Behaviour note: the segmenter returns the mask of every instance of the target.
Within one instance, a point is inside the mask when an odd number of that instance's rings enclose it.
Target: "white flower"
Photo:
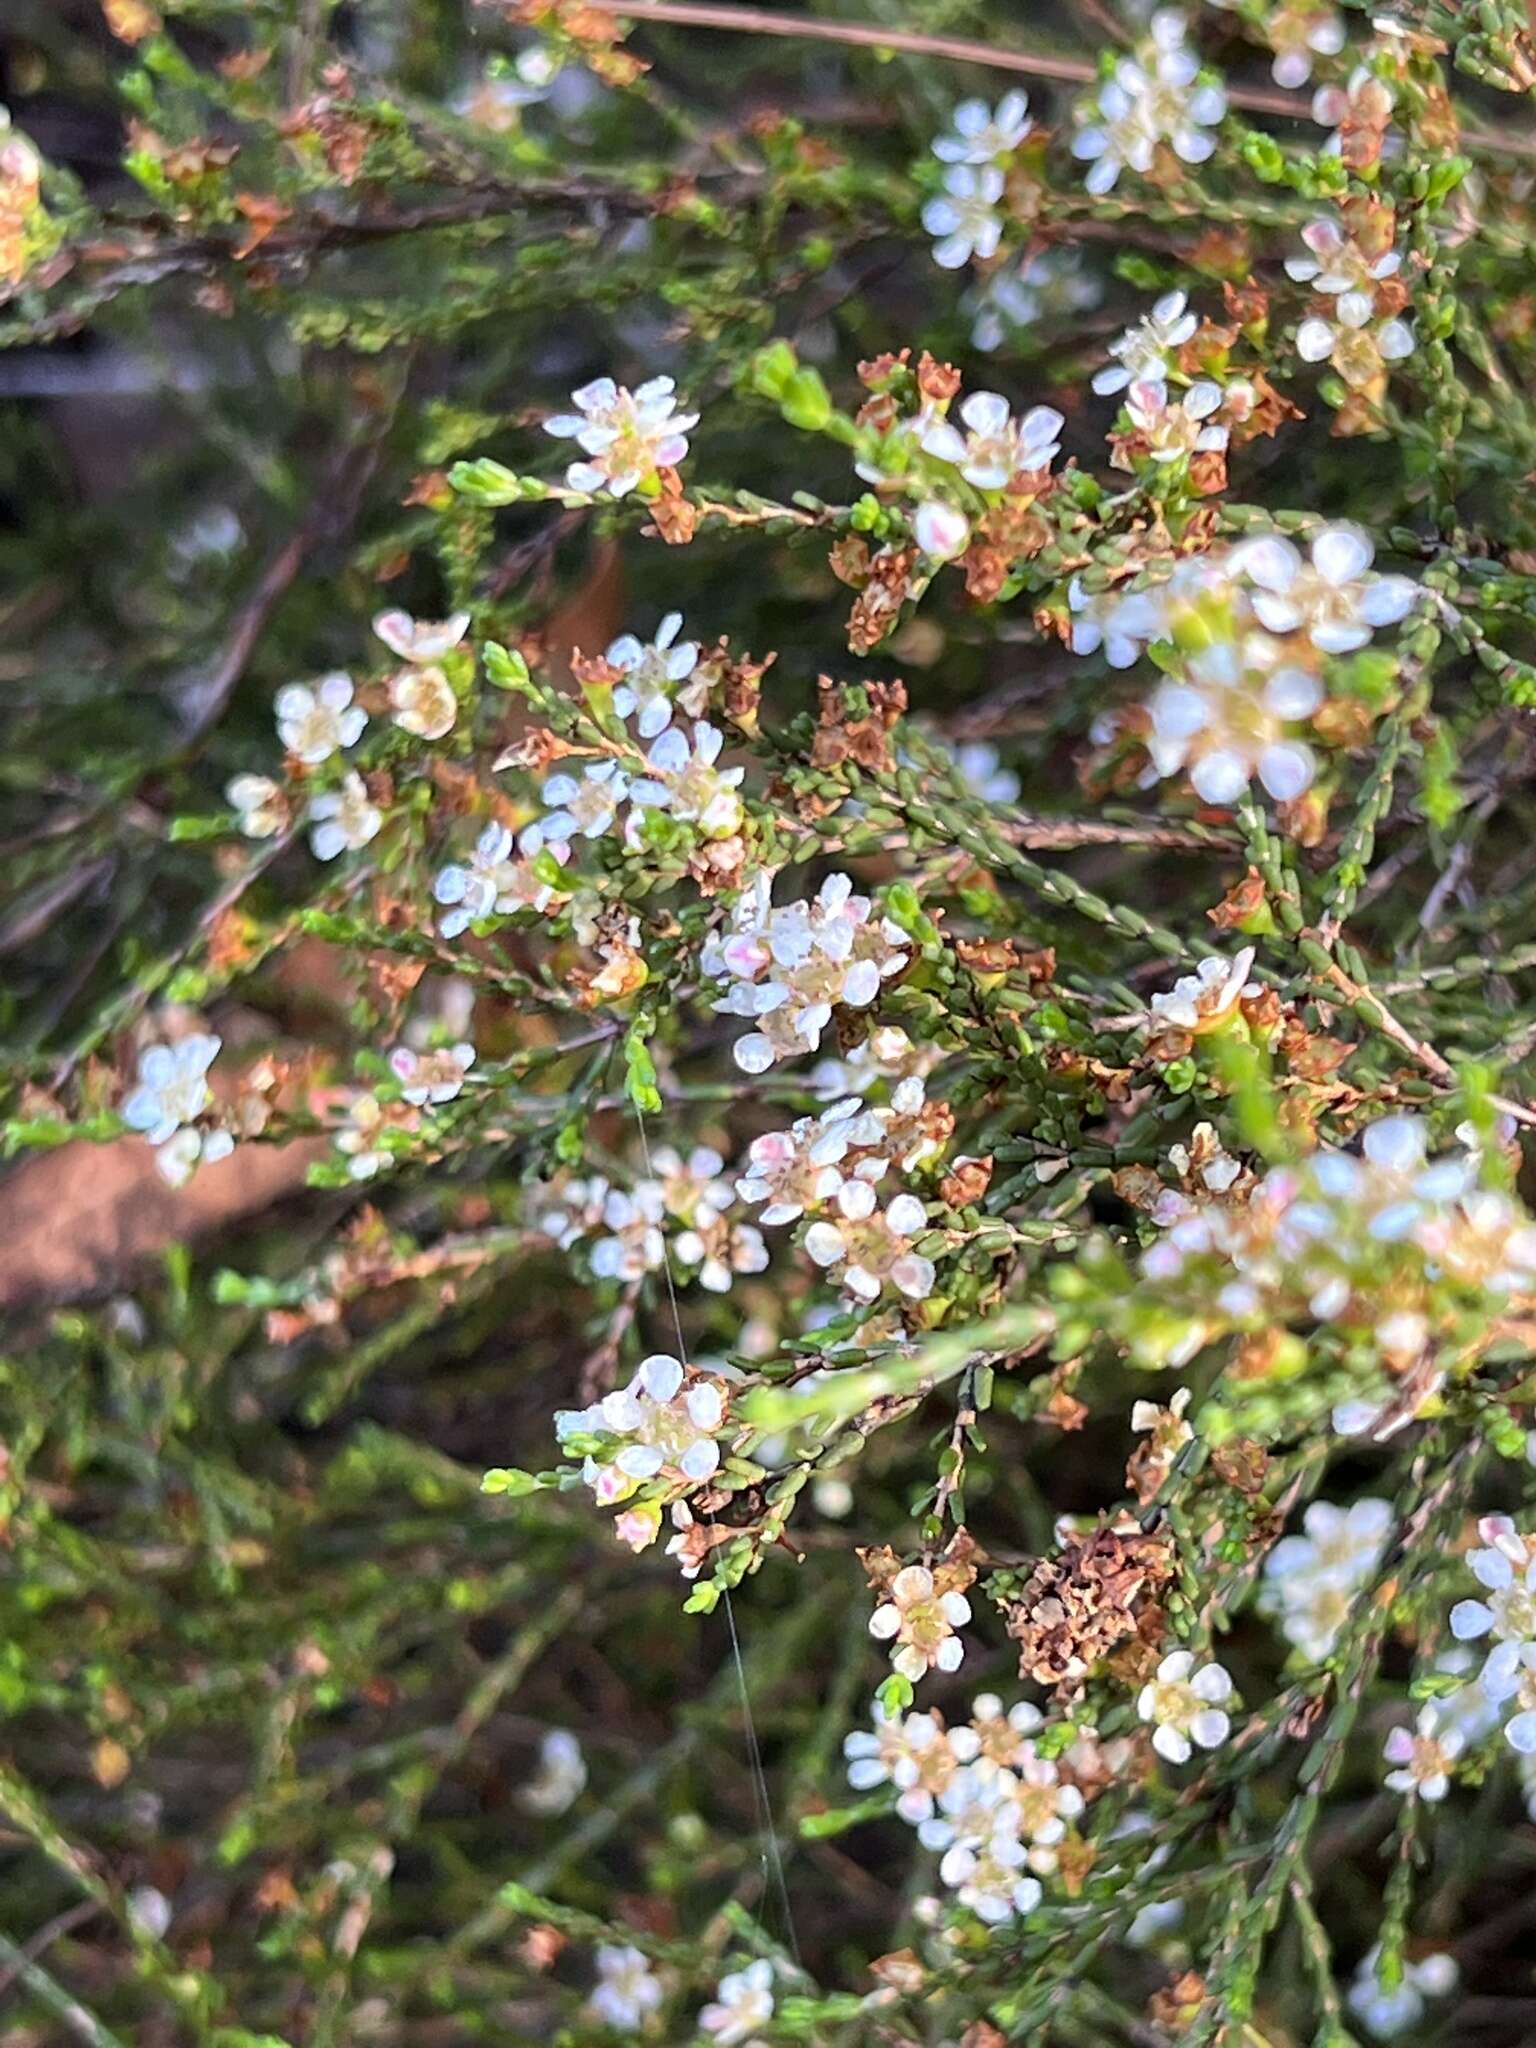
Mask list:
[[[402,1083],[402,1099],[415,1106],[440,1105],[453,1101],[461,1093],[465,1077],[476,1057],[475,1047],[466,1041],[451,1047],[420,1053],[406,1047],[399,1047],[390,1056],[391,1069]]]
[[[941,268],[958,270],[974,257],[987,260],[996,254],[1002,236],[1002,222],[996,210],[1005,188],[1004,173],[993,164],[978,166],[959,162],[945,173],[942,192],[925,203],[921,215],[923,227],[935,238],[934,260]]]
[[[1175,397],[1162,382],[1139,381],[1130,385],[1126,394],[1126,410],[1137,433],[1146,441],[1151,458],[1160,464],[1186,459],[1198,452],[1220,452],[1228,447],[1229,430],[1220,424],[1207,424],[1223,404],[1222,388],[1213,380],[1203,378]]]
[[[1223,1667],[1213,1662],[1195,1669],[1193,1653],[1178,1650],[1160,1661],[1155,1679],[1142,1689],[1137,1702],[1140,1720],[1154,1725],[1153,1746],[1166,1760],[1180,1765],[1192,1755],[1192,1743],[1213,1750],[1227,1740],[1231,1724],[1224,1705],[1233,1695],[1232,1679]]]
[[[1043,1725],[1043,1715],[1031,1702],[1021,1700],[1005,1711],[999,1695],[986,1693],[973,1698],[969,1729],[978,1754],[1001,1766],[1014,1770],[1034,1752],[1030,1739]]]
[[[1336,55],[1345,45],[1345,29],[1342,19],[1331,7],[1314,0],[1278,0],[1258,26],[1274,54],[1270,72],[1276,83],[1289,90],[1304,85],[1311,75],[1314,55]],[[1241,11],[1242,0],[1211,0],[1211,4],[1236,12]]]
[[[329,861],[342,852],[359,850],[376,836],[383,824],[383,814],[372,802],[360,773],[350,770],[338,790],[320,793],[311,799],[309,813],[311,824],[310,845],[317,858]]]
[[[913,537],[923,553],[936,562],[947,561],[964,552],[970,542],[970,526],[964,515],[955,508],[938,500],[928,500],[918,506],[911,520]]]
[[[137,1886],[127,1894],[124,1902],[128,1917],[135,1929],[156,1941],[162,1940],[171,1926],[174,1915],[171,1901],[153,1885]]]
[[[869,1631],[877,1640],[897,1642],[890,1658],[895,1671],[915,1683],[932,1667],[948,1673],[960,1668],[965,1648],[955,1631],[971,1619],[970,1602],[958,1591],[937,1592],[933,1572],[924,1566],[908,1566],[896,1573],[889,1586],[889,1597],[876,1608],[870,1619]]]
[[[1312,541],[1308,564],[1290,542],[1277,535],[1263,535],[1236,548],[1231,565],[1255,586],[1251,605],[1264,628],[1276,634],[1304,631],[1314,647],[1333,656],[1367,646],[1375,629],[1404,619],[1417,595],[1417,587],[1407,576],[1371,574],[1374,544],[1360,528],[1342,523],[1324,527]]]
[[[665,1994],[643,1953],[635,1947],[602,1945],[595,1950],[599,1982],[586,2001],[585,2012],[600,2023],[620,2031],[638,2032],[648,2015],[660,2005]]]
[[[588,1772],[579,1742],[573,1733],[563,1729],[550,1729],[541,1742],[538,1770],[517,1795],[524,1809],[540,1817],[553,1818],[565,1813],[574,1803],[586,1785]]]
[[[1413,1730],[1401,1727],[1389,1731],[1384,1748],[1385,1760],[1398,1767],[1386,1774],[1384,1781],[1388,1789],[1436,1803],[1444,1799],[1449,1788],[1449,1772],[1464,1746],[1464,1738],[1457,1730],[1444,1728],[1432,1702],[1421,1708]]]
[[[1347,294],[1338,301],[1338,312],[1333,319],[1314,314],[1300,323],[1294,340],[1298,354],[1305,363],[1329,362],[1346,383],[1357,390],[1371,384],[1389,365],[1412,355],[1416,343],[1410,323],[1395,315],[1373,326],[1369,309],[1361,319],[1353,295]]]
[[[609,1235],[597,1238],[591,1249],[591,1267],[595,1277],[634,1281],[665,1264],[665,1243],[661,1224],[665,1212],[660,1184],[651,1179],[642,1179],[629,1191],[611,1189],[604,1200],[601,1221]]]
[[[1311,1503],[1303,1518],[1304,1534],[1282,1538],[1266,1560],[1260,1606],[1276,1617],[1281,1633],[1313,1663],[1326,1657],[1381,1559],[1393,1521],[1389,1502],[1367,1496],[1344,1509],[1323,1501]]]
[[[570,1249],[584,1237],[594,1234],[601,1224],[610,1184],[603,1176],[595,1175],[588,1179],[578,1178],[567,1182],[555,1192],[555,1205],[534,1217],[534,1227],[549,1237],[562,1249]]]
[[[867,1180],[846,1180],[838,1198],[841,1213],[836,1219],[813,1222],[805,1236],[805,1251],[818,1266],[825,1268],[853,1300],[866,1303],[876,1301],[887,1283],[909,1299],[923,1300],[932,1292],[935,1276],[933,1262],[912,1250],[912,1240],[926,1230],[926,1213],[920,1200],[911,1194],[899,1194],[881,1211],[876,1206],[876,1197]]]
[[[1297,282],[1310,283],[1318,293],[1339,298],[1339,317],[1352,327],[1365,325],[1374,309],[1376,284],[1400,271],[1401,256],[1390,249],[1374,257],[1368,255],[1335,216],[1323,216],[1308,224],[1300,234],[1309,254],[1285,259],[1286,273]]]
[[[775,2004],[773,1993],[773,1965],[769,1959],[760,1958],[721,1978],[716,2001],[706,2004],[700,2014],[700,2026],[723,2048],[744,2048],[758,2028],[771,2021]]]
[[[694,1483],[709,1479],[719,1467],[720,1450],[715,1438],[725,1415],[721,1382],[695,1373],[686,1383],[684,1366],[670,1355],[654,1354],[645,1359],[628,1387],[611,1392],[585,1411],[558,1411],[554,1419],[557,1438],[562,1442],[574,1434],[597,1434],[619,1439],[621,1446],[610,1462],[621,1478],[639,1483],[663,1474]]]
[[[1185,164],[1201,164],[1213,154],[1216,139],[1208,132],[1226,117],[1226,97],[1217,85],[1198,83],[1199,60],[1185,43],[1185,18],[1174,9],[1162,9],[1152,17],[1150,38],[1134,55],[1120,58],[1110,79],[1077,105],[1076,116],[1084,122],[1072,143],[1073,155],[1091,164],[1085,181],[1089,193],[1100,196],[1112,189],[1124,167],[1145,176],[1153,168],[1159,146],[1168,145]]]
[[[202,1131],[191,1126],[181,1128],[155,1150],[154,1161],[157,1172],[171,1187],[181,1187],[189,1181],[200,1164],[210,1164],[229,1156],[234,1148],[233,1135],[223,1131]]]
[[[154,1044],[140,1053],[136,1086],[123,1105],[121,1115],[130,1128],[142,1133],[152,1145],[163,1146],[182,1126],[192,1124],[213,1101],[205,1076],[221,1048],[221,1039],[210,1034],[193,1034],[171,1045]]]
[[[731,1202],[732,1188],[724,1177],[724,1162],[720,1152],[709,1146],[695,1146],[685,1160],[674,1147],[658,1147],[649,1162],[660,1188],[665,1213],[683,1224],[706,1226],[716,1221]]]
[[[1283,5],[1266,26],[1274,56],[1270,72],[1276,83],[1286,89],[1295,89],[1305,84],[1312,74],[1314,55],[1334,56],[1344,48],[1346,36],[1343,20],[1331,7],[1315,7],[1309,4]]]
[[[1286,735],[1287,725],[1309,718],[1323,703],[1323,689],[1315,674],[1284,660],[1283,645],[1262,632],[1215,640],[1186,656],[1179,674],[1164,677],[1146,706],[1151,728],[1147,747],[1156,773],[1166,777],[1187,768],[1192,789],[1206,803],[1227,806],[1237,802],[1255,777],[1276,801],[1290,801],[1304,793],[1314,778],[1317,763],[1309,746]]]
[[[511,133],[518,125],[523,107],[546,99],[560,70],[560,58],[544,44],[534,44],[519,53],[510,69],[487,70],[457,92],[451,103],[454,113],[491,133]]]
[[[1536,1641],[1504,1641],[1490,1653],[1476,1688],[1491,1707],[1501,1711],[1513,1703],[1517,1710],[1505,1722],[1503,1735],[1522,1760],[1536,1755]]]
[[[621,719],[637,714],[637,729],[641,737],[649,740],[662,732],[670,722],[676,686],[686,682],[697,666],[700,650],[694,641],[676,641],[683,622],[681,613],[671,612],[664,616],[651,643],[643,643],[633,634],[622,635],[608,646],[605,658],[609,666],[619,671],[625,680],[613,688],[613,707]]]
[[[1374,1946],[1359,1964],[1348,1994],[1349,2007],[1371,2034],[1385,2041],[1416,2026],[1423,2017],[1427,1998],[1447,1995],[1456,1985],[1459,1973],[1454,1959],[1444,1952],[1404,1961],[1402,1980],[1389,1990],[1377,1977],[1380,1949]]]
[[[966,479],[981,489],[1004,489],[1014,477],[1046,470],[1059,452],[1059,436],[1064,423],[1062,414],[1049,406],[1036,406],[1016,422],[1003,395],[982,391],[967,396],[958,410],[970,433],[964,436],[947,420],[933,422],[922,435],[921,447],[930,455],[957,466]]]
[[[439,665],[407,666],[391,678],[388,687],[395,725],[417,737],[433,740],[445,737],[455,724],[458,713],[458,700],[446,673]]]
[[[950,754],[963,781],[972,793],[990,804],[1005,805],[1016,803],[1020,795],[1021,783],[1017,773],[1002,765],[999,749],[987,741],[960,742],[950,747],[940,744]]]
[[[1026,259],[1015,269],[997,269],[970,296],[974,314],[972,343],[980,351],[991,353],[1001,346],[1010,329],[1027,329],[1046,319],[1065,318],[1098,305],[1103,293],[1097,278],[1085,268],[1080,252],[1056,246]]]
[[[1062,1783],[1056,1762],[1038,1755],[1031,1743],[1020,1746],[1015,1768],[1018,1775],[1014,1795],[1022,1834],[1039,1854],[1030,1860],[1036,1869],[1050,1869],[1056,1866],[1055,1848],[1065,1837],[1068,1823],[1080,1817],[1086,1804],[1082,1792],[1075,1786]]]
[[[433,665],[459,645],[468,630],[471,620],[469,612],[460,611],[441,621],[418,621],[402,610],[387,610],[378,614],[373,621],[373,631],[391,651],[407,662],[419,665]]]
[[[239,827],[244,836],[256,840],[274,837],[287,825],[289,813],[286,797],[281,785],[266,776],[243,774],[232,779],[226,786],[225,796],[239,815]]]
[[[988,1758],[976,1756],[954,1771],[938,1795],[935,1813],[918,1824],[918,1838],[925,1848],[942,1853],[960,1845],[976,1845],[1001,1835],[1019,1835],[1019,1813],[1015,1796],[1018,1781],[1011,1772]]]
[[[629,777],[610,759],[586,765],[580,778],[563,771],[549,778],[542,788],[542,800],[554,808],[539,823],[547,839],[568,841],[579,835],[589,839],[600,837],[613,827],[617,812],[629,793]]]
[[[1218,1030],[1232,1017],[1248,986],[1256,949],[1248,945],[1229,962],[1215,955],[1201,959],[1195,974],[1179,977],[1171,991],[1153,993],[1149,1006],[1149,1027],[1171,1027],[1197,1036]]]
[[[1123,390],[1133,382],[1164,382],[1172,354],[1197,332],[1198,318],[1188,307],[1186,293],[1176,290],[1157,299],[1150,313],[1110,344],[1110,354],[1118,360],[1096,373],[1092,379],[1092,390],[1103,396]]]
[[[914,1827],[934,1816],[935,1803],[962,1763],[970,1762],[978,1752],[977,1736],[964,1726],[946,1731],[933,1713],[912,1713],[903,1718],[888,1718],[877,1701],[873,1710],[873,1731],[855,1730],[845,1737],[843,1746],[849,1784],[855,1791],[869,1791],[887,1782],[897,1789],[896,1812]]]
[[[1335,131],[1323,145],[1322,156],[1353,156],[1358,145],[1351,147],[1356,137],[1366,142],[1368,150],[1380,134],[1382,156],[1400,153],[1402,138],[1389,128],[1395,97],[1392,87],[1363,64],[1354,68],[1345,84],[1330,84],[1319,88],[1313,95],[1311,110],[1312,120]]]
[[[656,739],[645,761],[651,774],[631,780],[628,793],[637,811],[663,809],[679,822],[693,823],[705,838],[721,840],[735,837],[743,822],[743,808],[737,789],[745,774],[743,766],[722,770],[715,766],[724,745],[723,733],[706,722],[695,723],[691,742],[679,727],[671,726]]]
[[[359,1181],[370,1179],[393,1167],[395,1155],[380,1143],[381,1134],[388,1129],[402,1127],[390,1124],[383,1105],[370,1093],[360,1093],[347,1105],[347,1124],[336,1134],[336,1148],[349,1160],[348,1170],[351,1178]]]
[[[1010,155],[1031,133],[1033,124],[1027,113],[1028,97],[1022,89],[1008,92],[993,111],[982,99],[971,99],[956,105],[952,117],[954,132],[937,137],[932,146],[933,154],[949,164],[988,165],[996,158]]]
[[[434,899],[449,908],[438,924],[444,937],[456,937],[481,918],[527,908],[542,912],[568,899],[533,873],[532,862],[544,850],[562,867],[569,861],[570,847],[564,839],[550,837],[542,824],[528,825],[517,838],[518,860],[512,860],[513,836],[506,826],[494,822],[483,828],[468,864],[451,864],[440,871],[433,884]]]
[[[1536,1640],[1536,1541],[1517,1531],[1508,1517],[1494,1516],[1481,1519],[1477,1527],[1485,1547],[1469,1552],[1465,1563],[1490,1596],[1485,1600],[1464,1600],[1453,1607],[1450,1618],[1452,1633],[1461,1642],[1492,1635],[1496,1643],[1519,1643]]]
[[[336,752],[356,743],[368,723],[366,712],[353,704],[353,683],[346,674],[338,672],[328,675],[313,687],[293,683],[280,690],[274,700],[278,734],[289,754],[306,766],[319,766]]]
[[[615,498],[623,498],[662,468],[674,467],[688,455],[688,434],[697,423],[699,415],[676,412],[674,379],[664,376],[649,380],[633,393],[604,376],[571,393],[577,414],[554,416],[545,423],[545,431],[558,438],[574,439],[591,460],[571,464],[565,476],[569,489],[591,495],[605,490]]]
[[[1006,1832],[998,1832],[980,1844],[960,1843],[946,1853],[940,1864],[940,1879],[954,1888],[960,1904],[970,1909],[988,1925],[1000,1925],[1016,1915],[1028,1914],[1039,1904],[1043,1891],[1038,1879],[1022,1873],[1028,1856],[1023,1844]]]

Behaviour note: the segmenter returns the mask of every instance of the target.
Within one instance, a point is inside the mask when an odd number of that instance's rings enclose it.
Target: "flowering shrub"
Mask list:
[[[1536,1816],[1536,1224],[1525,1149],[1536,1118],[1530,731],[1536,688],[1530,25],[1514,6],[1213,5],[797,13],[565,0],[343,8],[103,0],[101,28],[0,29],[0,325],[11,405],[5,900],[5,1303],[17,1333],[0,1378],[2,1986],[16,2037],[256,2048],[495,2040],[844,2044],[1520,2042],[1532,2031],[1523,1895]]]

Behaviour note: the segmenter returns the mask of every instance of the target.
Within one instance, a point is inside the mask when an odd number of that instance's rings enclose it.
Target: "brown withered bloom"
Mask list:
[[[1148,2006],[1148,2015],[1154,2024],[1176,2039],[1193,2025],[1206,1998],[1205,1980],[1196,1972],[1189,1969],[1153,1994]]]
[[[1160,1597],[1175,1573],[1173,1546],[1163,1534],[1144,1531],[1134,1519],[1125,1516],[1112,1524],[1102,1523],[1087,1536],[1070,1538],[1054,1557],[1041,1559],[1007,1615],[1007,1631],[1018,1642],[1020,1677],[1054,1689],[1058,1700],[1068,1701],[1080,1694],[1089,1676],[1112,1653],[1129,1642],[1156,1643],[1166,1628]]]
[[[888,682],[842,683],[825,674],[818,677],[817,727],[811,754],[812,766],[823,770],[850,761],[874,775],[893,773],[896,763],[891,734],[908,706],[906,686],[899,678]]]

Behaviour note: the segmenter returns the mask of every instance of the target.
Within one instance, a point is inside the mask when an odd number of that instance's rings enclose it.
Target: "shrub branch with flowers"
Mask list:
[[[19,365],[4,484],[12,521],[1,1111],[11,1248],[3,1289],[0,1987],[19,2003],[15,2039],[303,2048],[507,2040],[840,2044],[1520,2042],[1536,2023],[1526,1905],[1536,1791],[1535,864],[1536,601],[1533,32],[1522,8],[1408,0],[1380,16],[1323,1],[804,13],[563,0],[251,8],[214,0],[102,0],[101,19],[0,29],[0,366]],[[75,377],[151,397],[112,467],[34,400]],[[112,149],[71,144],[67,99]]]

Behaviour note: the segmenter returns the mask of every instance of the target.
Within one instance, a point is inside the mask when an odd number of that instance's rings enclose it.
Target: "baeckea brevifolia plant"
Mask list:
[[[1516,0],[826,4],[808,11],[596,0],[15,0],[0,28],[0,790],[0,1305],[0,2044],[242,2048],[715,2042],[718,2048],[1329,2048],[1396,2039],[1512,2048],[1536,2035],[1530,1872],[1536,1848],[1536,983],[1536,31]]]

